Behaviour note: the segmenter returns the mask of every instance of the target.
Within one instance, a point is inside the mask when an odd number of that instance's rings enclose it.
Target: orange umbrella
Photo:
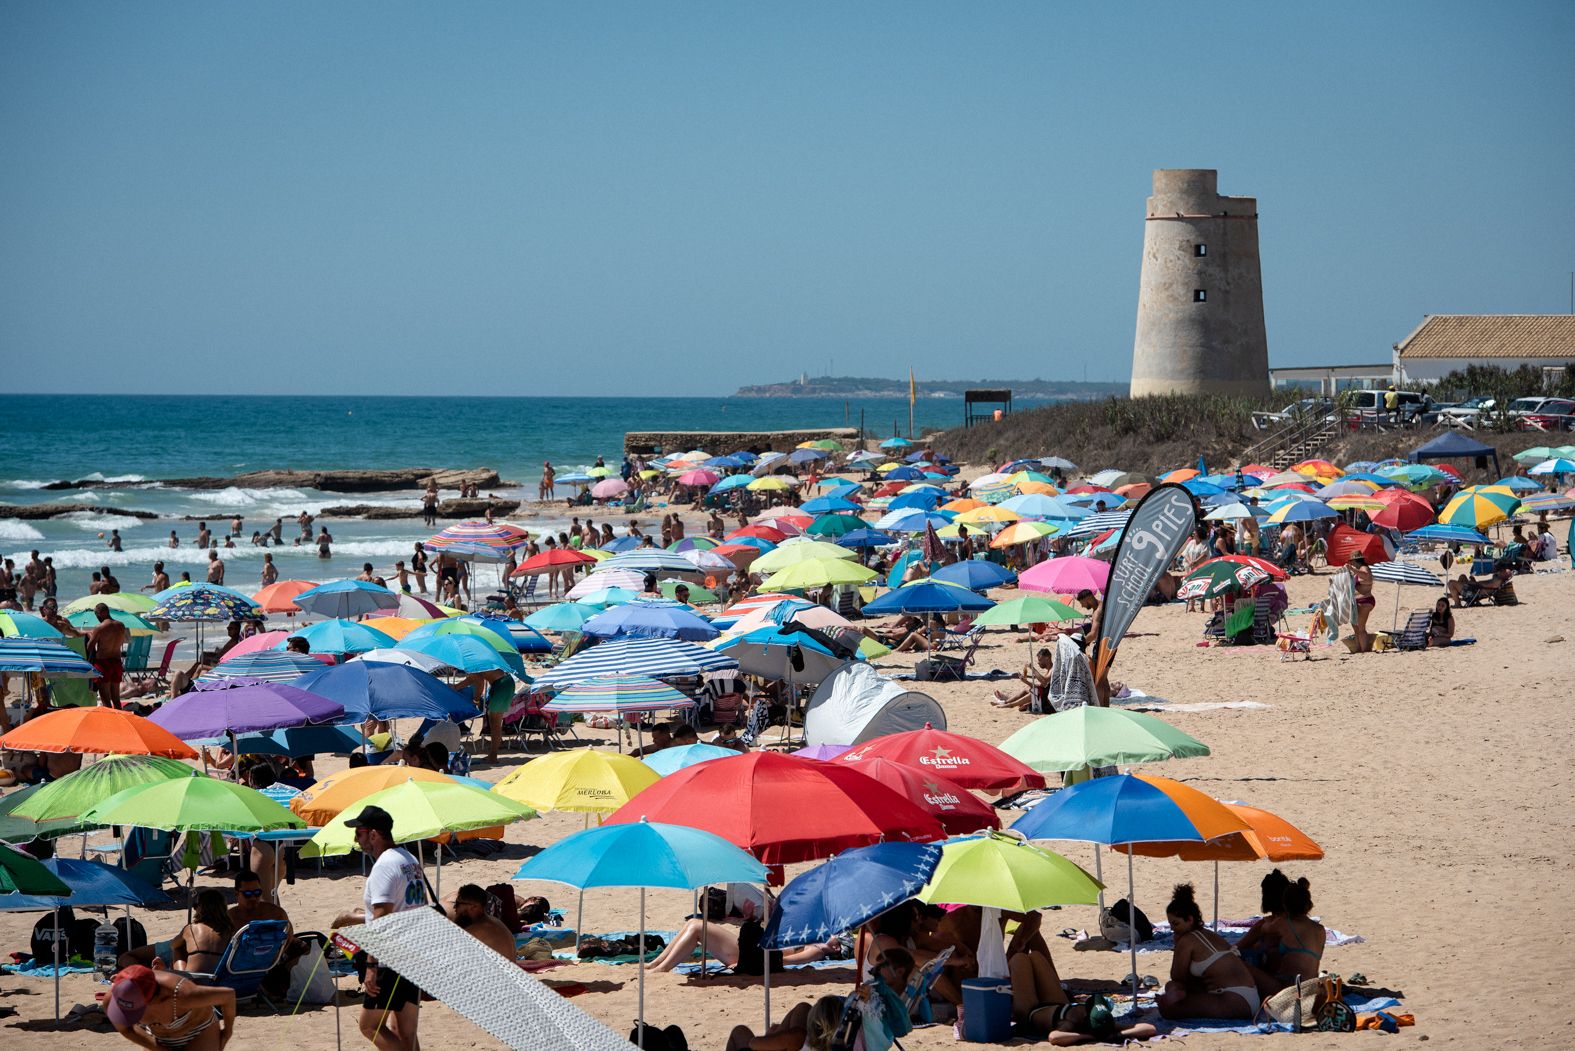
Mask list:
[[[1208,842],[1134,843],[1131,848],[1135,854],[1154,857],[1173,856],[1186,861],[1267,861],[1316,860],[1324,857],[1324,850],[1306,834],[1286,820],[1268,811],[1236,803],[1224,802],[1224,806],[1250,826],[1246,831],[1234,832]]]
[[[294,601],[295,596],[319,585],[315,582],[300,580],[284,580],[261,588],[254,596],[254,600],[264,612],[273,613],[278,612],[287,613],[302,612]]]
[[[330,822],[343,810],[378,791],[409,781],[451,781],[448,775],[418,767],[378,765],[351,769],[332,775],[317,782],[291,800],[290,808],[311,826],[319,827]]]
[[[964,512],[986,506],[985,502],[969,498],[956,498],[942,505],[940,509],[957,513]]]
[[[1140,499],[1148,493],[1152,487],[1149,483],[1141,482],[1118,487],[1114,492],[1131,500]]]
[[[414,630],[432,622],[422,620],[393,616],[370,618],[362,623],[366,626],[380,631],[398,641]]]
[[[144,754],[179,759],[196,759],[199,753],[159,725],[129,712],[100,706],[58,710],[31,720],[0,738],[0,748],[24,751],[95,754]]]
[[[1053,485],[1038,481],[1030,480],[1017,484],[1018,493],[1025,495],[1030,494],[1037,494],[1049,496],[1055,496],[1060,495],[1060,490]]]
[[[1162,477],[1161,481],[1165,483],[1179,483],[1199,477],[1201,472],[1194,468],[1184,468],[1170,471]]]

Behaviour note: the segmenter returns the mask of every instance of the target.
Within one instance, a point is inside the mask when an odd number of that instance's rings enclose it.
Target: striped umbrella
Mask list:
[[[642,575],[649,572],[668,574],[693,574],[697,572],[696,566],[678,553],[658,548],[641,548],[617,554],[605,561],[601,567],[601,571],[624,571]]]
[[[1289,500],[1271,505],[1271,512],[1266,520],[1267,523],[1277,524],[1301,522],[1338,517],[1339,513],[1328,505],[1316,499]]]
[[[1063,535],[1069,538],[1076,538],[1101,534],[1111,529],[1124,528],[1131,517],[1131,511],[1120,511],[1098,512],[1091,513],[1080,519],[1070,526]]]
[[[672,709],[687,709],[695,706],[696,701],[662,682],[640,674],[617,673],[588,678],[566,689],[542,707],[547,711],[561,713],[589,713],[593,712],[616,713],[620,718]]]
[[[0,612],[0,637],[20,637],[38,639],[59,639],[64,637],[63,633],[53,627],[41,617],[34,614],[17,611]]]
[[[627,570],[619,570],[602,568],[592,573],[578,582],[567,592],[566,597],[571,600],[578,600],[592,593],[612,588],[620,588],[638,592],[644,588],[644,573]],[[694,567],[687,562],[683,562],[686,570],[693,573]]]
[[[1480,530],[1506,520],[1520,504],[1519,498],[1478,491],[1474,492],[1463,491],[1452,498],[1438,516],[1439,522],[1446,525],[1459,526]]]
[[[34,639],[19,637],[0,638],[0,672],[41,672],[50,675],[95,677],[98,673],[90,662],[60,642],[47,639]]]
[[[1558,475],[1575,474],[1575,460],[1563,457],[1547,459],[1526,470],[1528,475]]]
[[[490,549],[497,554],[499,562],[508,551],[522,547],[528,542],[528,533],[523,529],[508,523],[490,523],[479,519],[455,524],[444,529],[425,542],[427,550],[446,551],[459,557],[467,557],[478,549]]]
[[[1549,512],[1575,508],[1575,499],[1568,495],[1555,493],[1539,493],[1527,497],[1522,504],[1522,509],[1534,512]]]
[[[290,681],[304,674],[321,669],[323,664],[310,656],[286,651],[266,650],[245,654],[220,664],[211,671],[201,677],[201,681],[246,677],[263,681],[282,682]]]
[[[658,679],[676,676],[692,676],[708,671],[736,668],[739,664],[734,658],[679,639],[636,638],[616,639],[593,646],[558,664],[536,679],[537,689],[562,689],[597,676],[620,673],[639,674]]]
[[[1396,582],[1396,599],[1392,623],[1392,629],[1398,625],[1398,615],[1400,599],[1400,585],[1410,585],[1440,587],[1444,584],[1441,579],[1419,565],[1401,560],[1391,560],[1371,565],[1370,571],[1374,581]]]

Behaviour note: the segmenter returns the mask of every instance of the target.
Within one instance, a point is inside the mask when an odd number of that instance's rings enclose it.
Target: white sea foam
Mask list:
[[[144,476],[137,474],[128,474],[106,477],[100,472],[94,472],[84,476],[80,480],[115,484],[140,483],[147,480]]]
[[[208,560],[207,551],[188,545],[175,549],[159,546],[139,546],[115,552],[97,548],[69,548],[43,552],[52,557],[59,568],[96,569],[101,566],[122,567],[130,566],[149,567],[156,561],[164,561],[173,574],[176,567],[206,567]],[[262,548],[248,545],[232,549],[219,548],[223,561],[240,563],[249,567],[260,564],[263,553],[271,554],[276,562],[300,560],[318,563],[316,545],[288,546]],[[371,560],[404,557],[411,552],[413,540],[351,540],[333,544],[334,558],[347,557]],[[21,539],[42,539],[40,535]]]
[[[57,516],[57,520],[71,521],[86,531],[104,531],[114,529],[129,529],[143,524],[143,520],[134,517],[86,511],[77,511]]]
[[[23,521],[0,519],[0,541],[31,541],[44,539],[44,534],[33,526]]]
[[[15,490],[39,490],[51,483],[41,480],[23,479],[13,479],[11,480],[0,481],[0,487]]]
[[[190,500],[240,510],[249,509],[259,504],[287,500],[299,501],[306,498],[306,493],[292,489],[256,489],[231,486],[220,490],[192,492],[190,496]]]

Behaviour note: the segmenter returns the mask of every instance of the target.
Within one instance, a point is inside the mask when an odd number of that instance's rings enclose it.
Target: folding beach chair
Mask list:
[[[1254,644],[1265,645],[1273,644],[1276,639],[1276,628],[1272,614],[1273,596],[1261,595],[1254,599],[1252,637]]]
[[[129,639],[123,654],[123,668],[126,673],[132,673],[147,672],[153,641],[152,635],[133,635]]]
[[[976,647],[985,630],[983,625],[974,625],[970,622],[968,626],[958,630],[944,628],[937,636],[933,652],[967,651],[970,655]]]
[[[1395,638],[1395,648],[1399,650],[1418,650],[1425,649],[1427,645],[1427,635],[1431,614],[1430,610],[1416,610],[1410,612],[1406,624]]]
[[[262,984],[269,971],[279,963],[289,939],[287,924],[281,920],[257,920],[248,923],[235,933],[211,973],[187,972],[190,977],[205,985],[224,986],[234,989],[238,1004],[259,998],[277,1013],[278,1009],[262,990]]]

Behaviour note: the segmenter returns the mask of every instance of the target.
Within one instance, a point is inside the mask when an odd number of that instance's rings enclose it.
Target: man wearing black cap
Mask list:
[[[390,914],[423,907],[427,900],[422,868],[414,856],[393,842],[393,817],[380,807],[368,806],[345,824],[354,830],[357,847],[374,862],[366,879],[361,919],[367,923]],[[364,978],[365,997],[359,1023],[363,1035],[382,1051],[413,1051],[417,1045],[420,990],[389,968],[380,967],[368,953]]]

